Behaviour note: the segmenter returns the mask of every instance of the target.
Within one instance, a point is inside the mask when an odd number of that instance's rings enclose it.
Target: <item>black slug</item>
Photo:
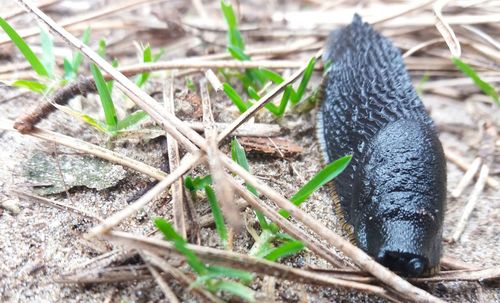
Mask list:
[[[406,276],[421,276],[438,270],[442,247],[442,227],[446,196],[446,163],[442,147],[432,121],[413,87],[399,51],[392,43],[355,15],[351,24],[331,33],[323,57],[330,65],[323,82],[322,101],[317,120],[317,130],[326,161],[330,162],[347,154],[353,154],[351,164],[334,182],[336,193],[335,201],[355,244],[385,266]]]

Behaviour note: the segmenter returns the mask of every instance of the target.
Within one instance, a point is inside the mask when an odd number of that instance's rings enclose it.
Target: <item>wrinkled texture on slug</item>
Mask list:
[[[318,136],[326,159],[329,162],[347,154],[353,154],[350,166],[334,181],[342,214],[346,223],[352,226],[353,236],[357,245],[381,263],[408,276],[419,276],[429,272],[438,266],[442,248],[442,226],[446,195],[446,163],[441,145],[434,126],[423,105],[413,87],[399,51],[389,40],[376,32],[356,14],[351,24],[332,33],[325,49],[324,60],[332,62],[323,83],[322,102],[317,121]]]

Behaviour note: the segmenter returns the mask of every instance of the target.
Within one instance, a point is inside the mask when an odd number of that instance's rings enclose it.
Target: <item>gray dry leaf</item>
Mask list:
[[[73,187],[82,186],[95,189],[100,190],[114,186],[121,180],[125,178],[126,172],[122,167],[93,157],[67,154],[61,154],[56,157],[42,152],[36,152],[28,161],[24,167],[24,173],[28,181],[34,186],[37,193],[43,195],[57,194]]]

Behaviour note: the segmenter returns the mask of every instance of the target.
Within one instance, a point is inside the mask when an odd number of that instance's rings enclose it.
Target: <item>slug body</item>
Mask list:
[[[352,24],[331,33],[324,55],[324,60],[332,62],[323,82],[322,102],[317,121],[318,134],[327,163],[348,154],[354,156],[346,170],[335,179],[336,199],[346,225],[349,229],[356,244],[380,263],[406,276],[420,276],[430,273],[438,268],[442,247],[442,227],[446,196],[446,163],[442,147],[432,121],[413,87],[399,51],[392,43],[355,15]]]

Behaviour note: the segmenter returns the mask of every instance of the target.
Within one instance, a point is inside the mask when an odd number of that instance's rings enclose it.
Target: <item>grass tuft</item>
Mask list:
[[[239,282],[227,279],[233,279],[248,283],[253,280],[253,274],[242,270],[221,266],[207,265],[200,260],[193,251],[187,247],[187,241],[180,236],[169,222],[161,218],[154,219],[155,224],[167,240],[173,243],[177,251],[185,257],[188,264],[197,275],[197,279],[190,287],[202,286],[214,294],[221,291],[233,294],[249,302],[255,302],[255,293],[251,289]]]
[[[271,70],[263,68],[250,68],[245,71],[245,74],[236,74],[248,96],[255,101],[259,101],[261,97],[258,91],[264,87],[266,83],[271,82],[276,84],[280,84],[284,81],[283,77],[277,73]],[[237,20],[231,4],[223,0],[221,2],[221,8],[223,15],[228,27],[227,40],[227,49],[231,56],[237,60],[244,61],[252,60],[245,52],[245,44],[238,26]],[[279,106],[272,103],[265,104],[265,108],[276,116],[283,116],[289,101],[294,105],[300,102],[305,92],[308,83],[311,77],[316,62],[313,57],[309,62],[296,92],[291,84],[286,87],[284,91]],[[245,112],[253,103],[250,101],[245,101],[229,83],[225,82],[223,85],[223,90],[240,112]],[[227,78],[228,74],[222,73]]]

